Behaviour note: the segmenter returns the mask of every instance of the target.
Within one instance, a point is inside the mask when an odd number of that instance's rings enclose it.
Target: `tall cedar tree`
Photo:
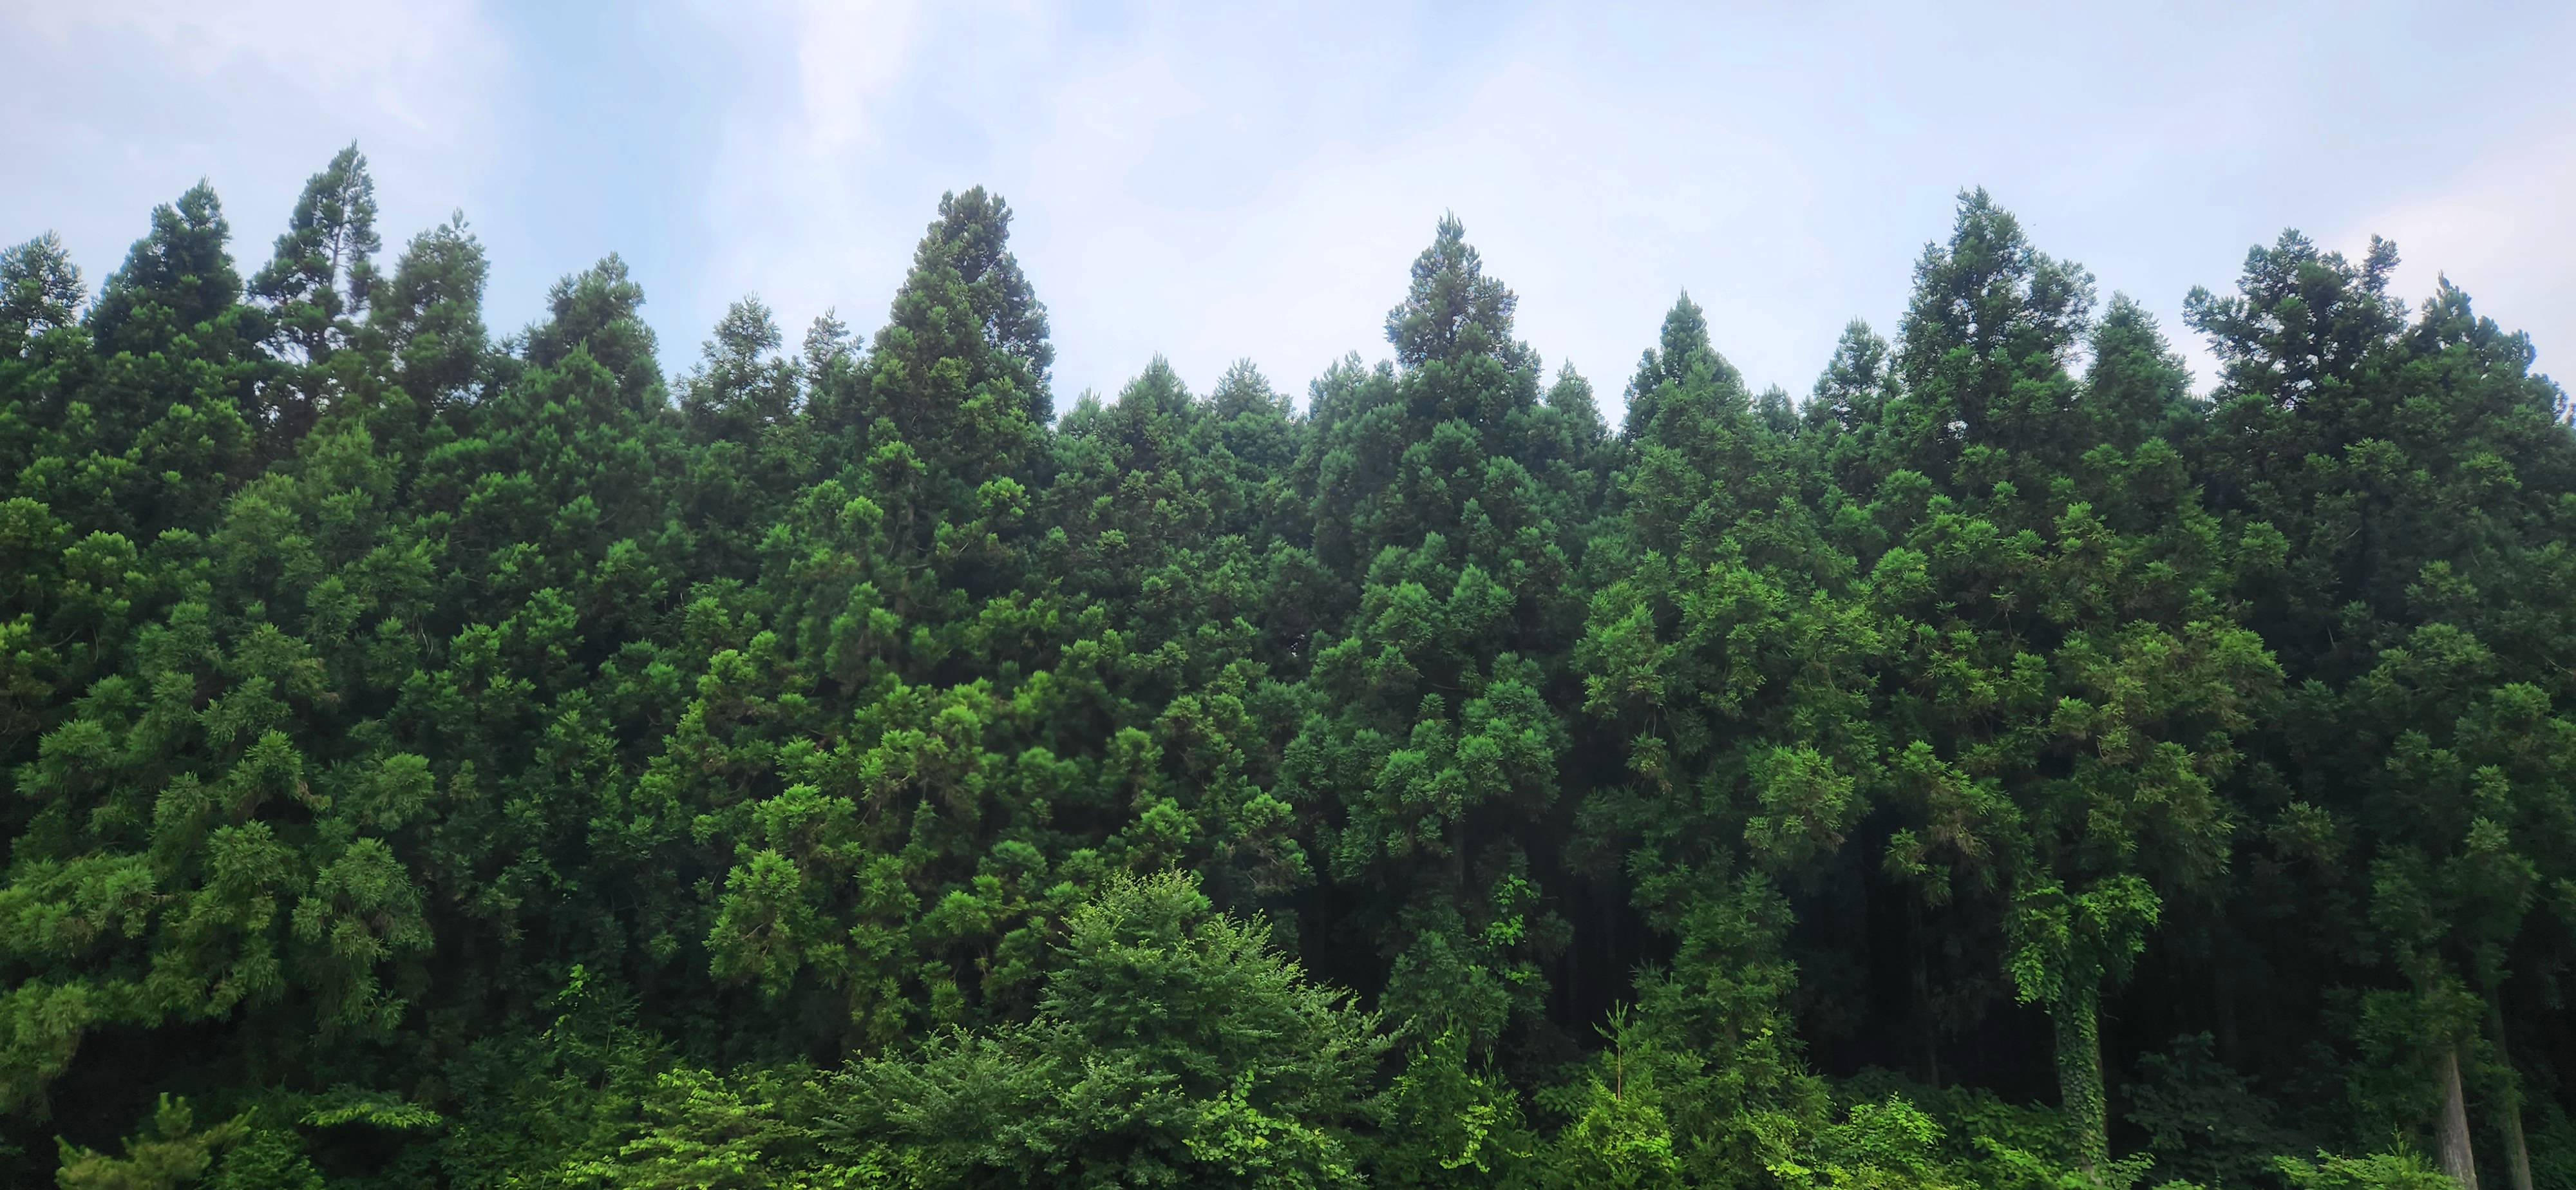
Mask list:
[[[2047,254],[1983,191],[1923,255],[1892,339],[1851,321],[1803,402],[1750,385],[1721,352],[1727,302],[1676,301],[1607,420],[1589,382],[1516,338],[1516,298],[1445,218],[1384,323],[1391,360],[1336,362],[1302,391],[1242,362],[1200,388],[1159,357],[1116,392],[1055,401],[1047,313],[1010,244],[1011,208],[980,188],[944,196],[879,329],[816,316],[799,338],[756,296],[730,306],[688,366],[667,375],[637,277],[616,255],[561,280],[523,332],[485,327],[486,255],[461,213],[383,255],[367,161],[352,145],[313,176],[247,282],[206,185],[165,206],[94,295],[51,234],[0,253],[0,1164],[12,1185],[237,1187],[1017,1185],[2027,1187],[2573,1185],[2565,979],[2576,945],[2576,435],[2533,350],[2445,282],[2417,308],[2392,297],[2393,246],[2348,259],[2289,232],[2184,311],[2220,365],[2201,389],[2147,308]]]

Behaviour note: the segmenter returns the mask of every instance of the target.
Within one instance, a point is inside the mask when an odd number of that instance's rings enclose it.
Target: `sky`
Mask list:
[[[0,0],[0,243],[58,231],[95,287],[148,225],[149,211],[204,177],[223,199],[245,274],[266,257],[304,180],[353,140],[371,161],[388,251],[459,209],[492,255],[487,319],[502,334],[536,319],[550,283],[614,251],[632,265],[669,369],[685,371],[729,302],[757,292],[793,341],[826,308],[872,334],[942,193],[985,184],[1014,208],[1014,248],[1052,317],[1058,408],[1086,389],[1110,395],[1160,353],[1202,393],[1238,358],[1295,392],[1345,353],[1385,357],[1384,318],[1445,211],[1521,299],[1518,330],[1547,360],[1592,377],[1608,410],[1679,292],[1706,307],[1717,347],[1755,384],[1805,394],[1852,317],[1893,334],[1924,244],[1947,235],[1958,191],[1981,185],[2020,217],[2034,243],[2154,310],[2207,385],[2209,359],[2179,320],[2191,286],[2229,287],[2250,248],[2291,227],[2356,256],[2375,232],[2401,248],[2400,290],[2420,299],[2446,274],[2505,327],[2530,331],[2546,371],[2576,343],[2576,4],[1577,4],[1499,3],[1104,4],[649,0],[603,5],[354,0]]]

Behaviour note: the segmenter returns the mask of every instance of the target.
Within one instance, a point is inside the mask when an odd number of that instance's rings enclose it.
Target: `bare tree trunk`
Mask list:
[[[2230,1065],[2242,1069],[2246,1064],[2240,1041],[2236,992],[2234,979],[2227,974],[2223,960],[2219,965],[2220,973],[2212,984],[2216,999],[2215,1007],[2219,1023],[2218,1040],[2220,1056]]]
[[[2533,1190],[2529,1155],[2522,1122],[2519,1083],[2506,1037],[2506,1022],[2498,989],[2490,987],[2485,990],[2491,1030],[2499,1057],[2504,1065],[2501,1081],[2502,1096],[2500,1105],[2506,1150],[2507,1169],[2511,1190]]]
[[[2446,1087],[2446,1096],[2439,1123],[2439,1161],[2442,1171],[2464,1190],[2477,1190],[2477,1181],[2459,1065],[2457,1046],[2452,1046],[2443,1053],[2443,1076]]]
[[[1941,1086],[1937,1047],[1937,1021],[1931,1004],[1921,905],[1909,892],[1905,897],[1906,915],[1906,942],[1911,971],[1912,1007],[1922,1049],[1922,1077],[1926,1084],[1937,1089]]]

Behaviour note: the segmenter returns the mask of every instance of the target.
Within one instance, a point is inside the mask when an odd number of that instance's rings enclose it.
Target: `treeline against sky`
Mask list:
[[[2444,1187],[2576,1187],[2576,1030],[2564,1005],[2576,908],[2576,453],[2565,394],[2449,283],[2416,306],[2389,292],[2393,246],[2344,257],[2289,232],[2185,309],[2220,366],[2200,397],[2164,330],[1974,191],[1923,255],[1892,338],[1852,322],[1810,393],[1750,392],[1687,296],[1653,329],[1612,429],[1587,378],[1545,368],[1454,218],[1388,290],[1390,360],[1337,362],[1296,400],[1247,362],[1196,394],[1157,359],[1115,396],[1055,400],[1046,312],[1008,248],[1009,208],[980,189],[944,198],[878,331],[824,315],[791,344],[756,298],[734,305],[685,375],[664,375],[638,287],[615,256],[556,285],[542,321],[499,338],[481,320],[486,259],[461,217],[387,252],[355,148],[313,178],[270,254],[238,264],[217,197],[202,184],[169,205],[95,293],[49,235],[0,256],[0,1160],[11,1183],[78,1187],[1007,1186]]]

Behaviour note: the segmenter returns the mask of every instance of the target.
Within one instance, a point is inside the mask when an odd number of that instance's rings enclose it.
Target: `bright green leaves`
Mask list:
[[[2016,891],[2008,931],[2013,948],[2008,968],[2023,1001],[2056,1004],[2074,997],[2090,997],[2105,980],[2115,981],[2128,975],[2161,913],[2162,902],[2144,880],[2126,875],[2110,877],[2080,891],[2071,891],[2053,881],[2040,880]]]
[[[2576,898],[2576,732],[2568,715],[2576,450],[2532,351],[2446,286],[2413,318],[2386,295],[2392,250],[2349,264],[2293,236],[2253,256],[2237,297],[2190,303],[2225,372],[2208,409],[2145,308],[2045,254],[1982,192],[1924,257],[1895,344],[1852,322],[1803,409],[1745,385],[1704,308],[1681,298],[1629,383],[1624,433],[1610,436],[1589,383],[1515,339],[1515,296],[1444,219],[1386,323],[1394,360],[1330,367],[1302,411],[1247,363],[1195,394],[1166,360],[1054,421],[1046,315],[1009,247],[1009,207],[979,189],[944,199],[880,331],[862,341],[827,313],[796,351],[757,299],[735,304],[668,392],[633,274],[614,256],[554,287],[543,320],[501,354],[479,322],[487,262],[459,218],[418,237],[381,277],[365,165],[352,149],[315,176],[247,305],[211,192],[166,208],[92,310],[53,240],[0,253],[0,718],[10,867],[0,897],[0,1147],[131,1110],[147,1084],[206,1087],[255,1123],[222,1144],[174,1123],[123,1161],[75,1151],[66,1178],[676,1185],[1184,1184],[2046,1186],[2136,1178],[2107,1123],[2125,1105],[2174,1175],[2241,1183],[2279,1149],[2376,1142],[2465,1103],[2478,1145],[2508,1146],[2564,1064],[2546,1014]],[[2176,1137],[2263,1111],[2258,1085],[2313,1102],[2215,1156]],[[2211,1044],[2119,1085],[2142,1029],[2208,1024]],[[2407,1184],[2405,1162],[2325,1159],[2281,1171],[2299,1184]],[[2051,1050],[2057,1105],[2017,1108],[1960,1080],[2036,1094]],[[1898,1061],[1932,1085],[1818,1077]],[[1380,1028],[1284,950],[1386,1014]]]
[[[1461,1033],[1449,1029],[1410,1050],[1404,1068],[1372,1104],[1380,1132],[1370,1169],[1383,1184],[1408,1187],[1475,1187],[1516,1184],[1538,1152],[1540,1140],[1526,1122],[1519,1094],[1497,1071],[1472,1068],[1469,1044]]]
[[[1596,1077],[1585,1086],[1582,1100],[1564,1105],[1575,1117],[1551,1154],[1551,1178],[1557,1185],[1618,1187],[1622,1190],[1682,1187],[1681,1163],[1674,1153],[1671,1125],[1656,1101],[1655,1088],[1645,1067],[1631,1083],[1623,1079],[1619,1086],[1608,1085]]]
[[[783,992],[798,970],[816,957],[830,957],[831,941],[823,935],[805,895],[802,876],[794,864],[776,851],[762,850],[728,875],[721,907],[708,944],[714,955],[712,973],[721,978],[753,978],[772,997]]]
[[[1791,869],[1838,849],[1863,808],[1854,777],[1839,771],[1830,758],[1811,747],[1782,746],[1754,758],[1748,777],[1754,801],[1761,812],[1747,818],[1744,825],[1745,844],[1760,863],[1779,869]]]
[[[1789,1182],[1837,1190],[1944,1190],[1964,1183],[1941,1157],[1940,1144],[1945,1133],[1940,1124],[1907,1099],[1891,1096],[1882,1102],[1853,1102],[1843,1119],[1818,1130],[1811,1153],[1773,1165],[1771,1172]]]
[[[162,1094],[152,1120],[154,1136],[128,1138],[122,1159],[63,1143],[57,1183],[66,1190],[174,1190],[200,1176],[219,1153],[243,1139],[248,1130],[247,1121],[239,1117],[202,1130],[195,1128],[195,1115],[187,1103]]]
[[[2277,1168],[2284,1179],[2299,1190],[2445,1190],[2458,1184],[2432,1166],[2421,1157],[2410,1153],[2384,1153],[2361,1157],[2338,1156],[2320,1151],[2313,1161],[2284,1156],[2277,1159]]]
[[[1031,1023],[986,1033],[939,1036],[912,1056],[862,1062],[840,1080],[845,1095],[835,1109],[850,1137],[899,1142],[912,1150],[935,1184],[1074,1185],[1101,1178],[1294,1186],[1354,1185],[1359,1181],[1345,1130],[1359,1110],[1361,1081],[1384,1045],[1371,1024],[1270,949],[1262,930],[1216,914],[1189,879],[1168,876],[1112,882],[1068,920],[1057,966]]]

